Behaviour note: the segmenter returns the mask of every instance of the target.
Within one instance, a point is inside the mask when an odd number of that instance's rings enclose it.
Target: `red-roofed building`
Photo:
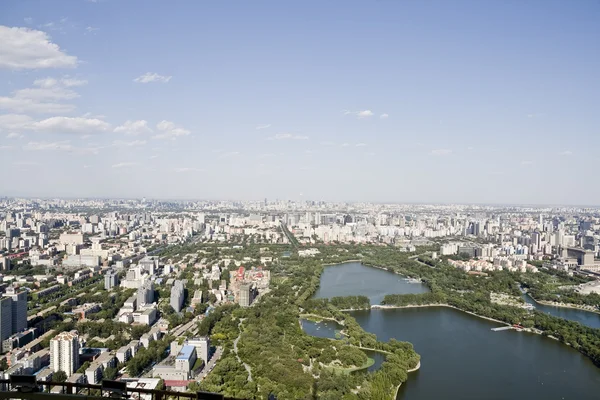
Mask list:
[[[193,382],[190,380],[164,380],[164,384],[166,388],[169,388],[173,390],[178,390],[182,389],[185,390],[190,382]]]

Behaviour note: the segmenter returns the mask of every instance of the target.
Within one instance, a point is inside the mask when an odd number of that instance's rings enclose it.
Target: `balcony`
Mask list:
[[[0,380],[0,400],[18,399],[33,400],[93,400],[122,399],[149,400],[243,400],[224,396],[220,394],[204,392],[193,393],[163,390],[155,390],[127,387],[126,382],[118,381],[103,381],[101,385],[97,385],[65,382],[61,383],[36,381],[34,376],[11,376],[11,379]]]

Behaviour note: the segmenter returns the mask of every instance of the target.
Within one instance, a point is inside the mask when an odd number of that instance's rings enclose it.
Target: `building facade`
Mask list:
[[[65,372],[70,377],[79,367],[79,337],[75,331],[70,332],[63,332],[54,337],[50,342],[50,366],[54,372],[61,370]]]

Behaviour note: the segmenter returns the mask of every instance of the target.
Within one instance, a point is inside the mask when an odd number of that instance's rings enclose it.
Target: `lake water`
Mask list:
[[[375,333],[380,340],[386,341],[392,338],[411,342],[421,357],[421,370],[409,374],[409,380],[400,388],[397,399],[465,399],[469,400],[525,398],[531,400],[562,399],[583,400],[600,399],[600,370],[586,357],[569,347],[549,338],[523,332],[509,331],[494,332],[490,330],[498,324],[453,309],[441,307],[406,309],[359,311],[351,313],[366,331]],[[326,268],[321,278],[320,297],[352,295],[365,295],[372,299],[373,305],[383,294],[424,292],[424,288],[391,277],[389,272],[352,263]]]
[[[329,338],[334,339],[336,338],[335,334],[343,329],[343,326],[333,321],[328,320],[324,320],[320,322],[316,322],[308,320],[302,319],[301,322],[303,330],[307,333],[312,336],[323,338]]]
[[[321,277],[320,286],[313,297],[316,298],[329,298],[337,296],[362,295],[369,297],[371,304],[380,304],[385,295],[402,293],[409,294],[416,294],[430,291],[423,283],[412,283],[401,276],[385,270],[365,266],[357,262],[351,262],[332,266],[326,267]]]
[[[600,314],[592,312],[562,307],[551,306],[542,304],[536,302],[527,294],[523,294],[522,297],[528,304],[532,304],[537,310],[554,316],[570,320],[581,323],[583,325],[594,328],[600,328]]]
[[[303,330],[308,334],[316,337],[336,339],[336,333],[343,329],[343,326],[333,321],[325,320],[318,322],[302,319],[301,322]],[[378,369],[385,360],[385,355],[379,352],[364,350],[368,357],[374,359],[374,364],[367,368],[368,371],[374,371]]]

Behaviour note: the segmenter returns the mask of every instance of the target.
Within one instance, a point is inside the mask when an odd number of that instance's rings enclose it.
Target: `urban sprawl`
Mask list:
[[[581,294],[600,293],[600,212],[594,208],[561,207],[424,205],[275,201],[235,202],[227,201],[76,200],[4,198],[0,200],[0,332],[3,357],[0,363],[5,378],[15,374],[36,374],[38,381],[50,381],[60,375],[68,382],[96,384],[103,379],[123,379],[132,387],[190,390],[198,387],[219,361],[224,350],[220,343],[225,339],[203,328],[220,306],[229,304],[250,307],[271,289],[271,268],[285,257],[315,258],[327,246],[362,244],[393,247],[399,252],[413,253],[419,246],[438,246],[427,255],[472,275],[504,270],[533,273],[548,269],[595,278],[573,289]],[[203,250],[184,251],[196,244],[211,244]],[[259,249],[255,255],[242,252],[251,244]],[[288,245],[288,251],[278,251],[274,245]]]

